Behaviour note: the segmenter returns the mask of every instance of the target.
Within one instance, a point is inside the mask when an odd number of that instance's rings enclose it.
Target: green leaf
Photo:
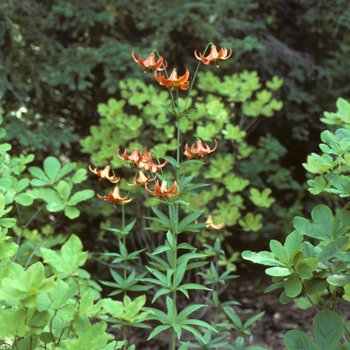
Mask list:
[[[88,256],[87,252],[82,252],[82,244],[79,238],[75,235],[71,235],[71,237],[67,241],[61,248],[60,252],[54,251],[50,249],[42,247],[41,252],[43,258],[45,262],[49,264],[54,270],[64,274],[70,275],[75,274],[77,269],[84,264]]]
[[[58,159],[54,157],[49,156],[44,160],[43,165],[44,170],[51,184],[55,182],[58,178],[58,175],[61,169],[61,165]]]
[[[41,168],[34,166],[30,167],[29,166],[28,170],[31,174],[37,178],[38,179],[33,179],[31,182],[32,185],[34,185],[34,180],[36,181],[41,180],[38,185],[41,186],[41,184],[45,184],[44,185],[49,183],[49,178]]]
[[[284,285],[286,295],[291,298],[295,298],[296,297],[301,293],[302,289],[302,283],[298,275],[299,274],[294,273],[294,274],[290,276],[287,280]]]
[[[16,253],[19,247],[15,242],[0,242],[0,259],[10,258],[14,256]]]
[[[275,201],[275,199],[273,198],[269,198],[269,194],[270,195],[272,191],[270,188],[265,188],[261,193],[258,189],[254,188],[250,188],[250,194],[249,198],[256,206],[269,208]]]
[[[16,195],[14,199],[16,203],[17,203],[23,206],[29,206],[33,204],[34,200],[30,194],[23,193],[19,193],[21,194]]]
[[[184,218],[182,219],[178,225],[178,228],[177,233],[180,233],[187,230],[190,226],[191,230],[193,229],[193,225],[195,221],[198,217],[202,215],[203,211],[199,210],[188,215]]]
[[[67,182],[63,180],[61,180],[56,187],[56,189],[59,195],[63,201],[63,202],[67,202],[68,199],[70,195],[71,189],[71,185]]]
[[[338,109],[336,113],[330,112],[324,112],[324,114],[325,118],[321,118],[321,121],[326,124],[331,125],[339,125],[343,123],[348,124],[350,123],[350,103],[344,99],[342,98],[338,98],[336,104],[336,105]]]
[[[324,310],[317,314],[313,322],[313,331],[315,339],[317,345],[320,350],[331,350],[336,349],[339,342],[344,332],[343,324],[342,319],[337,313],[331,310]]]
[[[249,250],[247,250],[242,252],[242,255],[243,259],[249,260],[255,263],[262,264],[262,265],[275,266],[285,267],[285,265],[277,260],[274,255],[273,253],[266,251],[262,251],[257,253]]]
[[[281,277],[288,276],[292,274],[293,273],[293,269],[290,267],[272,267],[265,270],[265,273],[270,276]]]
[[[326,280],[331,285],[338,286],[342,286],[342,287],[350,283],[350,275],[348,274],[333,274],[329,276],[328,276]]]
[[[312,341],[308,335],[298,330],[288,330],[284,337],[284,343],[288,350],[319,350],[316,346]]]
[[[226,129],[221,132],[225,135],[224,137],[225,139],[234,141],[239,142],[240,142],[245,138],[246,134],[246,132],[245,131],[240,129],[239,126],[236,126],[231,124],[227,124],[226,127]]]
[[[80,211],[76,208],[72,206],[65,206],[64,209],[64,214],[70,219],[74,219],[80,216]]]
[[[261,222],[262,218],[263,218],[262,214],[258,214],[254,215],[255,214],[248,212],[250,213],[247,213],[244,219],[240,219],[239,222],[244,231],[250,232],[256,232],[262,229],[263,225]]]
[[[13,338],[16,336],[19,337],[24,337],[29,330],[30,329],[26,322],[27,312],[24,308],[17,309],[12,308],[8,309],[0,309],[0,339]]]
[[[304,218],[300,217],[295,217],[293,224],[296,229],[302,234],[323,241],[329,241],[333,235],[334,227],[334,218],[331,210],[325,205],[321,204],[312,209],[312,217],[315,223],[312,223],[308,220]]]
[[[283,79],[278,77],[279,76],[273,76],[273,77],[270,81],[266,81],[266,86],[270,89],[274,91],[277,91],[283,84]]]
[[[93,197],[94,196],[94,192],[93,190],[85,189],[87,190],[82,190],[77,192],[70,197],[67,204],[71,206],[73,206],[81,202],[89,199]]]

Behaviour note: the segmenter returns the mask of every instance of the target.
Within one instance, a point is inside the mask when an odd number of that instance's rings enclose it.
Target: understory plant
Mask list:
[[[310,175],[308,183],[310,193],[319,196],[320,200],[328,204],[318,204],[311,212],[311,220],[298,216],[293,221],[294,231],[287,235],[284,245],[276,240],[270,240],[270,251],[264,251],[258,252],[246,251],[242,253],[243,258],[259,264],[269,266],[265,271],[267,275],[272,276],[273,284],[267,288],[266,292],[282,289],[280,296],[280,302],[286,304],[300,297],[305,297],[317,312],[312,325],[313,339],[305,333],[298,330],[290,330],[285,334],[284,342],[288,350],[302,349],[307,350],[315,350],[319,349],[338,350],[350,349],[350,326],[349,319],[343,307],[350,302],[350,257],[349,253],[350,245],[350,214],[349,210],[350,184],[350,103],[344,99],[338,98],[336,112],[325,112],[322,121],[329,125],[330,130],[326,130],[321,133],[320,154],[312,153],[303,165]]]
[[[115,147],[123,141],[127,143],[139,134],[138,127],[142,130],[142,116],[129,119],[122,117],[120,123],[127,125],[128,129],[113,147],[118,159],[111,162],[101,169],[90,166],[90,170],[98,176],[99,180],[112,183],[114,188],[110,187],[105,195],[97,193],[98,198],[113,205],[120,216],[120,226],[108,228],[119,242],[119,251],[104,253],[102,259],[112,258],[110,264],[113,281],[103,281],[102,283],[112,288],[111,296],[123,294],[124,298],[136,293],[147,292],[150,296],[150,305],[141,309],[148,314],[145,320],[155,324],[147,339],[149,340],[164,332],[169,332],[169,349],[210,348],[237,349],[262,349],[258,347],[246,347],[243,335],[251,334],[251,325],[263,316],[262,312],[243,323],[232,307],[236,302],[221,303],[218,298],[227,281],[235,277],[230,269],[220,272],[219,264],[221,256],[226,256],[217,237],[213,246],[195,239],[197,233],[223,228],[224,223],[214,223],[212,215],[203,216],[204,211],[194,204],[199,196],[197,191],[209,187],[207,183],[201,181],[198,171],[206,166],[208,157],[221,146],[215,138],[208,144],[199,139],[189,139],[182,125],[191,123],[196,111],[191,107],[193,87],[201,63],[218,66],[218,60],[229,58],[232,52],[223,48],[219,51],[210,42],[202,55],[195,52],[195,57],[200,61],[191,80],[188,68],[181,77],[174,68],[169,75],[167,71],[168,63],[154,50],[146,59],[138,58],[132,53],[133,59],[148,73],[152,73],[156,81],[169,92],[169,100],[160,93],[164,102],[170,102],[170,105],[161,106],[166,110],[159,115],[155,114],[155,120],[163,119],[168,138],[175,137],[170,142],[171,147],[157,147],[145,148],[143,143],[145,139],[140,133],[140,142],[135,142],[131,149]],[[157,235],[157,246],[145,247],[129,252],[130,241],[133,235],[140,236],[135,229],[138,219],[145,224],[144,230],[149,235]],[[150,214],[140,219],[132,208],[141,207],[135,201],[141,201],[141,206],[147,201],[152,204]],[[136,325],[130,324],[123,328],[123,341],[128,342],[128,329]],[[203,310],[211,307],[213,316],[203,320]],[[132,178],[121,176],[131,172],[130,166],[134,169]],[[180,98],[181,91],[188,91],[187,97]],[[236,339],[231,338],[232,331],[237,331]],[[117,165],[121,163],[127,166],[127,171]],[[155,133],[153,138],[162,137],[162,134]],[[113,114],[112,118],[119,118],[118,114]],[[184,341],[184,335],[192,340]],[[209,48],[211,53],[204,56]],[[189,237],[195,238],[193,244]],[[116,100],[112,105],[118,106]],[[135,101],[139,98],[134,94]],[[137,265],[134,261],[142,262]]]
[[[211,186],[199,188],[195,197],[190,193],[181,195],[195,210],[204,210],[203,215],[207,217],[211,215],[215,222],[225,222],[225,226],[220,232],[202,231],[196,234],[196,241],[213,244],[218,234],[222,240],[235,234],[233,239],[248,240],[255,240],[264,235],[271,235],[284,229],[286,224],[301,208],[299,198],[295,195],[300,186],[292,178],[290,170],[280,165],[280,160],[287,152],[280,142],[268,134],[252,136],[258,125],[276,114],[284,106],[279,96],[283,80],[275,76],[263,83],[255,71],[236,72],[221,79],[215,75],[215,68],[196,72],[196,84],[191,84],[186,94],[173,92],[173,96],[148,81],[153,78],[151,73],[145,74],[145,80],[133,79],[126,79],[119,82],[120,96],[98,104],[99,124],[90,127],[90,135],[80,141],[82,151],[90,154],[92,163],[97,167],[103,167],[108,164],[130,182],[134,175],[132,169],[125,168],[124,160],[116,156],[116,149],[132,151],[135,145],[161,157],[176,153],[178,147],[177,138],[173,136],[179,131],[181,135],[182,147],[185,140],[199,139],[213,148],[215,138],[219,144],[218,153],[207,165],[202,162],[186,162],[187,174],[192,174],[197,181],[210,182]],[[136,206],[135,202],[130,203],[128,211],[138,218],[136,225],[138,234],[136,242],[143,243],[132,248],[139,249],[143,246],[149,246],[153,251],[159,242],[145,232],[142,218],[151,214],[151,208],[160,204],[153,198],[145,196],[143,189],[134,189],[133,193],[144,198],[142,206]],[[101,224],[101,228],[120,224],[119,219],[110,217],[110,212],[104,207],[105,222]],[[276,190],[283,191],[285,203],[277,203],[272,192]],[[127,189],[126,181],[120,181],[120,188]],[[190,212],[185,206],[183,210]],[[177,106],[173,107],[176,99]]]
[[[28,166],[35,160],[33,155],[11,155],[11,144],[1,142],[0,147],[0,349],[32,350],[37,349],[83,349],[108,350],[121,349],[126,343],[107,330],[108,325],[118,324],[125,325],[140,325],[148,314],[141,310],[146,301],[145,296],[139,296],[132,299],[126,296],[120,301],[101,297],[102,286],[94,280],[84,266],[90,256],[84,249],[80,238],[72,232],[63,232],[59,228],[60,216],[63,215],[72,220],[80,216],[79,204],[89,199],[94,195],[94,191],[79,187],[87,178],[87,170],[72,162],[63,163],[55,157],[47,157],[41,166]],[[6,130],[0,127],[0,137],[5,136]]]

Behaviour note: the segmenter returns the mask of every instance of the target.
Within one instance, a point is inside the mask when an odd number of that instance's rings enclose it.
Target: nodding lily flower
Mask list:
[[[211,148],[206,143],[204,147],[203,144],[201,140],[196,141],[196,145],[194,144],[191,145],[191,149],[188,145],[187,143],[185,146],[185,151],[184,153],[187,158],[190,159],[194,158],[197,154],[200,158],[204,158],[204,156],[212,152],[217,149],[218,144],[216,140],[214,138],[215,145],[213,149],[209,149]]]
[[[153,158],[151,153],[147,151],[144,151],[144,160],[143,160],[138,163],[138,167],[141,168],[142,168],[146,171],[152,171],[150,172],[155,173],[158,171],[167,164],[167,161],[161,164],[157,164],[153,162]]]
[[[145,185],[151,181],[154,181],[156,177],[156,176],[152,178],[148,175],[147,178],[142,171],[139,171],[139,174],[137,178],[134,178],[134,183],[132,184],[126,184],[129,186],[141,185]]]
[[[230,48],[229,54],[226,48],[221,48],[219,52],[217,50],[215,45],[211,45],[211,50],[208,56],[204,57],[201,53],[197,54],[197,50],[194,51],[194,53],[195,57],[203,63],[207,65],[216,65],[216,67],[219,67],[218,60],[220,59],[224,60],[229,58],[232,54],[232,49]]]
[[[134,51],[132,51],[132,56],[135,62],[137,62],[139,66],[145,67],[144,73],[145,72],[152,72],[152,68],[156,68],[155,69],[160,71],[164,70],[167,66],[167,62],[163,60],[163,56],[159,56],[158,60],[156,62],[155,56],[156,55],[152,52],[145,61],[144,61],[140,55],[138,59],[137,60],[134,54]]]
[[[217,225],[213,223],[212,217],[210,214],[205,222],[206,224],[206,228],[207,230],[211,229],[215,229],[218,230],[224,227],[224,223],[217,224]]]
[[[122,157],[120,154],[120,149],[118,149],[117,154],[119,158],[126,161],[130,161],[130,165],[133,166],[140,166],[138,165],[142,162],[147,162],[148,160],[148,158],[141,152],[139,153],[138,149],[135,147],[129,157],[125,149]]]
[[[187,90],[189,87],[189,80],[188,82],[189,76],[189,72],[187,68],[186,71],[184,75],[178,78],[177,73],[178,72],[174,69],[170,75],[167,79],[164,75],[158,74],[157,76],[157,71],[154,72],[154,76],[155,78],[159,83],[160,84],[173,91],[178,89],[178,87],[183,90]]]
[[[115,183],[119,182],[120,178],[121,177],[117,177],[111,176],[109,175],[110,171],[110,166],[107,166],[103,169],[99,170],[96,168],[94,169],[93,170],[89,164],[89,170],[95,174],[98,175],[99,179],[99,181],[103,181],[106,179],[110,181],[111,183]]]
[[[132,201],[132,198],[125,197],[121,197],[120,194],[119,188],[117,187],[115,187],[113,191],[109,191],[111,192],[106,196],[102,196],[98,194],[97,195],[98,198],[107,202],[114,204],[122,204],[127,203]]]
[[[168,188],[168,186],[167,181],[163,180],[161,185],[159,185],[159,180],[157,180],[154,186],[154,191],[149,190],[146,183],[145,188],[145,190],[150,194],[155,196],[161,200],[163,200],[168,197],[174,197],[178,195],[180,190],[179,187],[175,181],[171,187],[172,188]]]

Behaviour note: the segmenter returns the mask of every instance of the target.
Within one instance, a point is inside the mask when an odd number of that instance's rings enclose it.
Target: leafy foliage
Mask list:
[[[288,349],[345,349],[349,347],[350,341],[347,329],[343,326],[345,317],[338,306],[342,299],[349,301],[349,291],[350,279],[348,267],[350,217],[349,206],[346,202],[342,208],[338,208],[334,214],[329,206],[322,204],[317,205],[311,212],[312,221],[302,217],[296,216],[293,223],[295,230],[287,236],[284,245],[276,240],[270,240],[270,251],[261,251],[257,253],[245,250],[242,254],[243,258],[259,264],[270,266],[264,271],[272,277],[273,284],[265,292],[283,288],[280,298],[281,303],[288,303],[304,293],[319,313],[314,317],[313,330],[316,344],[304,333],[297,330],[288,331],[284,340]],[[333,133],[328,130],[322,132],[320,148],[323,154],[312,154],[304,166],[313,174],[318,175],[313,179],[308,181],[310,192],[315,195],[326,193],[341,199],[349,197],[347,186],[349,167],[347,161],[349,150],[350,135],[348,129],[340,128]],[[342,116],[339,112],[345,110],[348,102],[340,98],[337,103],[338,112],[334,114],[325,113],[327,125],[332,123],[336,114],[344,120],[345,127],[349,116],[345,112]],[[317,305],[312,302],[313,298],[317,300]],[[326,309],[320,311],[321,306]],[[336,124],[341,124],[338,119]]]

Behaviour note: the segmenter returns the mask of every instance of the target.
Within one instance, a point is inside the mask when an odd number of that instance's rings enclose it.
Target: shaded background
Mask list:
[[[54,155],[65,161],[79,161],[84,167],[89,163],[90,155],[82,152],[79,141],[89,135],[90,126],[98,124],[100,117],[97,111],[97,104],[107,102],[110,97],[120,98],[119,81],[129,78],[152,80],[151,76],[145,76],[131,58],[131,50],[145,57],[155,48],[168,60],[169,65],[182,72],[187,68],[193,71],[198,63],[193,56],[193,50],[203,51],[209,40],[219,47],[233,48],[233,57],[214,72],[216,76],[222,77],[247,70],[255,70],[263,82],[277,75],[284,80],[279,97],[285,105],[273,118],[261,120],[247,137],[251,145],[257,145],[261,135],[271,134],[286,150],[279,160],[280,166],[290,170],[294,180],[300,184],[299,193],[290,187],[290,193],[274,191],[274,198],[287,210],[299,198],[303,199],[296,213],[309,215],[314,202],[304,186],[307,177],[302,165],[309,153],[318,151],[319,134],[326,127],[319,121],[324,111],[334,111],[337,97],[349,99],[350,47],[350,2],[343,0],[297,0],[245,1],[227,0],[175,1],[170,5],[165,1],[81,0],[49,0],[45,1],[21,0],[2,0],[0,4],[0,106],[7,132],[6,140],[12,144],[14,154],[35,153],[37,165],[48,155]],[[104,218],[110,214],[99,201],[97,205],[85,204],[81,218],[73,222],[62,222],[59,227],[66,232],[73,231],[81,236],[90,250],[104,250],[95,240],[99,232],[102,212]],[[257,245],[259,249],[267,243],[266,238],[281,238],[289,232],[272,227],[263,234],[258,233],[245,240],[241,235],[235,236],[233,244],[238,250],[247,249],[247,244]],[[97,188],[94,181],[90,187]]]

